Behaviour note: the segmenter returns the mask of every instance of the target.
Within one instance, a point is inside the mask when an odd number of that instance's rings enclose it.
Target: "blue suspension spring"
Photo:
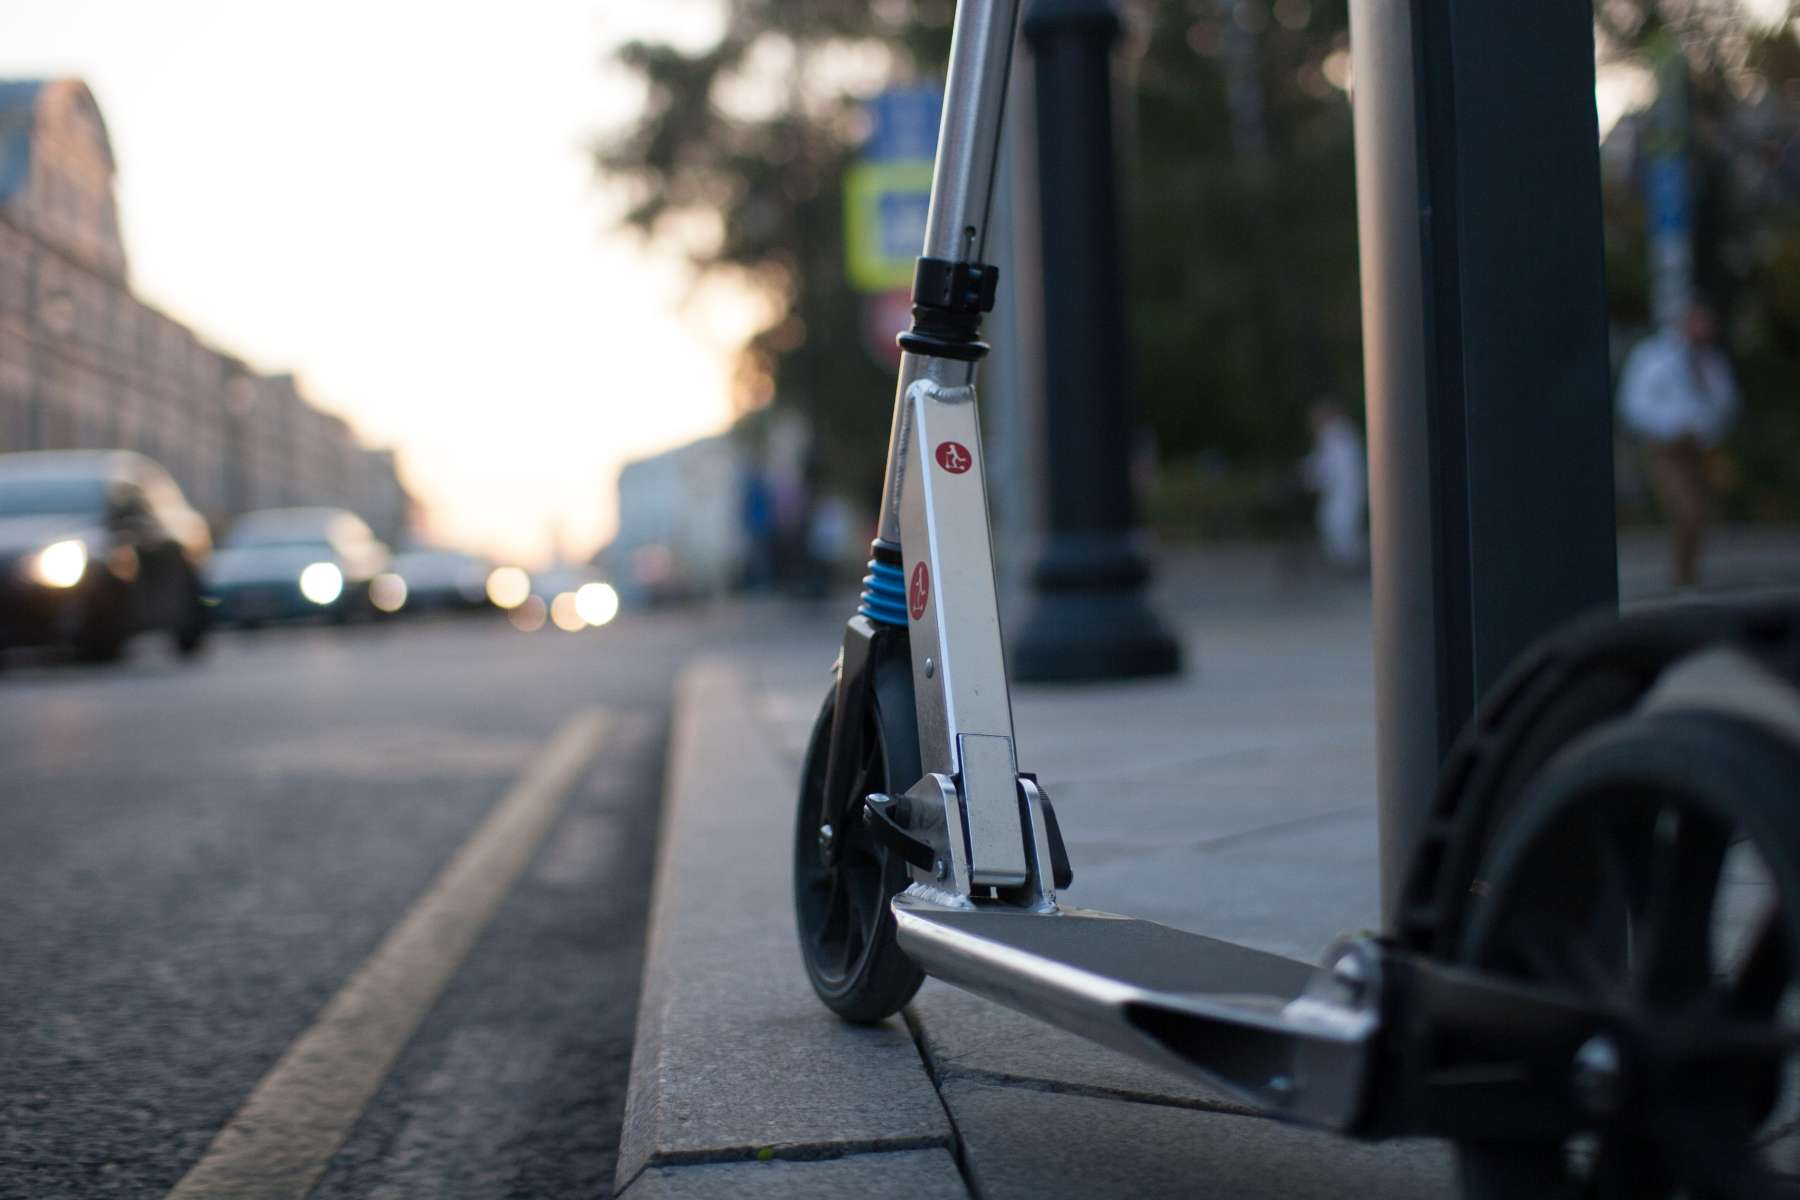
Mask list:
[[[871,560],[868,567],[869,573],[864,577],[859,614],[875,622],[902,627],[908,624],[905,579],[902,567]]]

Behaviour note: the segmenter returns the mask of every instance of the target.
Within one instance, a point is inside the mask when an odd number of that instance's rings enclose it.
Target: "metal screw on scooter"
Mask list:
[[[827,864],[834,862],[835,838],[835,833],[832,825],[828,823],[820,826],[818,833],[818,844],[821,860]]]
[[[865,802],[861,810],[861,821],[866,825],[872,826],[874,822],[873,808],[887,806],[891,801],[891,797],[884,793],[870,793],[865,798]]]
[[[1357,1004],[1363,999],[1369,984],[1368,969],[1360,957],[1353,951],[1345,951],[1331,966],[1332,979],[1342,991],[1344,1000],[1351,1004]]]
[[[874,810],[879,810],[895,823],[904,827],[910,823],[911,809],[906,796],[894,796],[880,792],[867,794],[862,810],[862,818],[865,824],[872,824],[874,820]]]

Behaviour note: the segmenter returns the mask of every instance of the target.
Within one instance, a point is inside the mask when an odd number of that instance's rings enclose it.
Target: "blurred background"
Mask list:
[[[272,7],[185,0],[155,7],[73,0],[9,5],[0,25],[0,451],[128,449],[161,466],[216,540],[247,512],[305,506],[347,510],[384,546],[464,552],[483,565],[587,566],[632,605],[774,586],[811,595],[858,564],[879,482],[898,329],[923,200],[953,6],[949,0],[666,0],[650,5],[556,3],[507,14],[482,4]],[[1313,529],[1321,412],[1360,422],[1361,379],[1346,9],[1328,0],[1133,0],[1119,59],[1139,505],[1161,541],[1305,539]],[[1785,0],[1604,0],[1596,13],[1609,298],[1617,362],[1694,296],[1710,306],[1742,403],[1703,466],[1719,517],[1732,525],[1793,523],[1800,510],[1800,44]],[[992,488],[1009,550],[1029,537],[1042,502],[1031,363],[1043,350],[1025,315],[1000,313],[988,419],[1000,436]],[[1629,528],[1661,516],[1641,459],[1623,432],[1617,458],[1620,520]],[[1013,228],[993,256],[1029,290],[1031,228]],[[1015,145],[1011,182],[1031,178]]]

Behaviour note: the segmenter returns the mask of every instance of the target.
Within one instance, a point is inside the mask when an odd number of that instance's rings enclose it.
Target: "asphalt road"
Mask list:
[[[182,1179],[297,1038],[302,1037],[575,715],[592,714],[600,731],[584,766],[555,790],[555,814],[478,938],[435,999],[319,1176],[314,1196],[603,1196],[609,1191],[631,1041],[672,678],[686,654],[731,634],[722,617],[629,616],[600,631],[521,633],[490,619],[224,635],[191,667],[142,644],[125,664],[102,668],[16,660],[0,678],[0,1197],[162,1196]]]

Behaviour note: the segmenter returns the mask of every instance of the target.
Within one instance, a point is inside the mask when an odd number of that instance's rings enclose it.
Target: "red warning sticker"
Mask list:
[[[926,562],[921,560],[916,565],[911,575],[908,593],[908,603],[910,616],[915,621],[922,619],[925,614],[930,593],[930,573]]]
[[[961,474],[969,470],[973,463],[972,455],[967,447],[956,441],[944,441],[937,446],[935,452],[936,461],[946,471],[953,474]]]

